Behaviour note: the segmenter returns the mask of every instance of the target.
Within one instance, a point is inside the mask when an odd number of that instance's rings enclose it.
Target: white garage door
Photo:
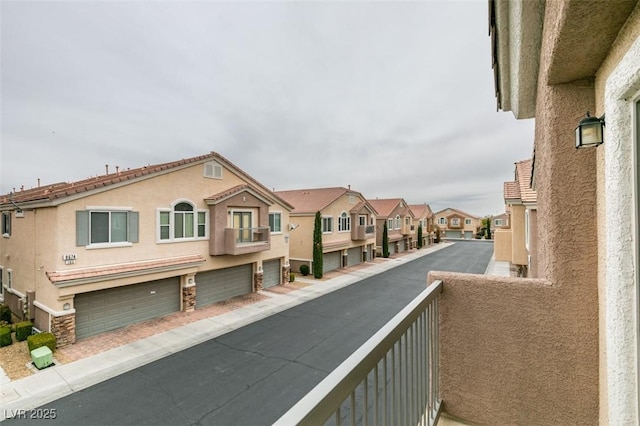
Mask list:
[[[336,252],[325,253],[323,256],[323,272],[326,272],[341,268],[341,251],[334,251]]]
[[[396,252],[396,243],[395,241],[393,242],[389,242],[388,246],[389,252],[389,254],[395,254]]]
[[[203,272],[196,274],[196,307],[202,307],[234,297],[246,294],[251,293],[253,289],[252,282],[253,268],[252,264],[248,264],[235,267]]]
[[[348,266],[353,266],[362,263],[362,247],[354,247],[349,249],[348,248],[347,265]]]
[[[281,277],[280,268],[280,259],[277,259],[269,261],[263,262],[263,288],[267,288],[275,286],[280,284],[280,275]]]
[[[81,339],[131,324],[166,315],[180,310],[180,283],[178,277],[136,284],[75,295],[74,306],[76,310],[76,338]]]

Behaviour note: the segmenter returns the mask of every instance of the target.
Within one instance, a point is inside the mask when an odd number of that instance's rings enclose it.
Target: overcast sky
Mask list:
[[[533,120],[516,120],[511,112],[496,112],[486,0],[401,2],[194,2],[174,1],[42,2],[1,0],[1,193],[44,184],[78,180],[105,173],[105,165],[133,168],[218,152],[268,187],[280,190],[350,185],[368,198],[403,198],[410,203],[429,203],[435,211],[451,206],[481,216],[503,212],[503,181],[513,180],[514,162],[531,157],[533,142]]]

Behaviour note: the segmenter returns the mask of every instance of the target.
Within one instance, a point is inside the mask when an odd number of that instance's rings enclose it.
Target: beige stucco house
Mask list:
[[[440,301],[440,389],[446,412],[473,424],[636,425],[640,423],[638,349],[640,222],[639,218],[640,120],[640,3],[633,1],[493,1],[489,2],[489,20],[498,107],[520,119],[535,118],[535,143],[532,182],[537,195],[537,279],[530,279],[442,273],[431,273],[430,279],[442,279],[444,288]],[[576,150],[576,128],[587,112],[605,121],[604,144]]]
[[[515,162],[514,181],[504,182],[504,198],[506,207],[509,212],[509,228],[496,229],[494,233],[494,260],[510,262],[514,267],[517,276],[537,278],[537,198],[536,191],[531,188],[531,180],[533,159]]]
[[[322,188],[280,191],[275,193],[294,207],[290,214],[291,225],[290,236],[290,260],[292,271],[297,272],[302,264],[307,264],[313,271],[313,237],[316,212],[320,212],[322,224],[323,272],[356,265],[371,260],[374,255],[376,236],[376,212],[362,194],[349,188],[333,187],[331,188]]]
[[[428,204],[424,203],[425,204],[419,204],[409,205],[414,217],[413,221],[414,227],[416,231],[415,235],[415,239],[413,242],[413,247],[416,247],[418,238],[418,230],[420,226],[422,230],[422,246],[430,245],[433,241],[433,236],[430,234],[433,232],[434,218],[434,213]]]
[[[447,208],[435,213],[435,223],[443,234],[445,238],[460,239],[473,239],[481,226],[481,218],[475,215],[453,208]]]
[[[50,330],[56,335],[60,346],[73,343],[78,339],[148,319],[180,311],[188,311],[226,299],[278,284],[288,279],[289,265],[288,225],[291,206],[223,157],[213,153],[169,163],[117,171],[77,182],[53,184],[2,196],[0,202],[4,231],[0,241],[0,272],[3,300],[18,316],[27,305],[27,315],[39,330]]]
[[[368,200],[369,202],[378,213],[377,219],[376,252],[378,256],[382,256],[383,252],[383,233],[385,222],[387,226],[389,254],[405,252],[413,247],[413,241],[417,235],[417,227],[414,223],[414,215],[406,202],[400,198],[394,198],[392,199],[382,199]]]

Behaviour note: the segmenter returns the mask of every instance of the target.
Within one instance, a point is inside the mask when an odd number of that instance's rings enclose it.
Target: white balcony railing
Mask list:
[[[438,301],[442,288],[442,281],[435,281],[286,413],[274,424],[283,426],[298,425],[342,424],[383,425],[435,425],[439,417],[441,404],[438,387],[439,374],[438,345]]]

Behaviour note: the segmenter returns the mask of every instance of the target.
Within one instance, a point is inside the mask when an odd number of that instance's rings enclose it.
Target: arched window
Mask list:
[[[197,210],[193,204],[183,201],[175,204],[171,210],[159,210],[159,234],[160,240],[172,240],[202,238],[206,237],[206,230],[207,212],[204,210]]]
[[[346,213],[348,212],[342,212],[340,216],[339,217],[338,226],[338,230],[339,232],[343,232],[350,231],[350,216]]]

